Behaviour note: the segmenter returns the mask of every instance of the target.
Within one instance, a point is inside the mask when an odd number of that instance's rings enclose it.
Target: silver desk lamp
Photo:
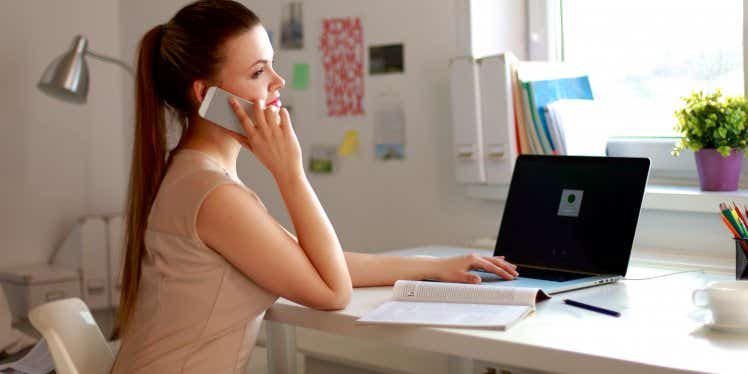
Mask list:
[[[46,69],[37,86],[41,91],[55,98],[65,101],[78,104],[82,104],[86,103],[89,82],[88,75],[88,69],[85,57],[87,55],[99,60],[116,64],[120,66],[133,75],[133,69],[123,61],[113,58],[98,54],[87,49],[88,40],[84,37],[78,34],[75,38],[69,51],[55,59]]]

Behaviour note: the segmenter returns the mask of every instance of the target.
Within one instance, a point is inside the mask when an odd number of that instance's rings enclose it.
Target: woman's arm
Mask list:
[[[507,280],[513,279],[520,274],[516,271],[516,266],[506,261],[504,256],[481,256],[474,253],[443,258],[428,256],[396,256],[343,251],[353,287],[391,286],[398,280],[436,280],[448,282],[469,283],[481,283],[481,278],[469,270],[480,269],[495,274]],[[297,237],[279,224],[277,225],[291,241],[298,242]]]
[[[509,280],[518,275],[515,266],[505,261],[503,257],[487,257],[474,254],[441,258],[422,256],[395,256],[349,252],[344,253],[354,287],[383,286],[393,285],[396,280],[422,280],[427,279],[451,282],[470,283],[480,283],[480,277],[468,271],[474,269],[481,269],[498,275]]]
[[[480,283],[482,278],[468,271],[475,269],[481,269],[498,275],[505,279],[510,280],[517,276],[516,266],[506,261],[504,256],[493,257],[487,256],[481,256],[475,253],[442,258],[427,256],[395,256],[344,251],[344,255],[351,278],[354,287],[391,286],[397,280],[422,280],[427,279],[463,283]],[[296,237],[278,223],[279,228],[284,232],[291,241],[298,241]]]
[[[350,300],[352,285],[342,250],[333,229],[307,181],[299,180],[281,188],[287,207],[296,228],[301,234],[298,241],[289,238],[274,219],[248,191],[236,185],[228,184],[217,187],[206,197],[197,217],[197,229],[199,237],[206,245],[219,253],[254,282],[274,294],[310,307],[323,310],[344,308]]]
[[[252,194],[237,185],[224,185],[218,187],[208,195],[199,211],[197,219],[197,230],[201,239],[259,285],[275,294],[307,306],[320,309],[343,309],[350,300],[352,285],[340,244],[333,227],[306,177],[301,160],[301,149],[290,122],[287,110],[282,108],[279,115],[274,107],[264,108],[264,103],[255,103],[254,123],[234,99],[230,102],[248,136],[233,134],[235,138],[252,151],[274,177],[294,226],[299,236],[297,241],[290,239],[274,218],[270,216]]]
[[[400,279],[417,280],[427,279],[433,276],[438,265],[438,259],[433,257],[418,257],[392,256],[345,251],[344,254],[354,287],[382,286],[394,284],[395,281]]]

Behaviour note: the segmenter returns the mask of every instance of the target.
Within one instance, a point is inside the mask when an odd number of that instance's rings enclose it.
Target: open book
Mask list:
[[[367,313],[357,320],[358,323],[375,324],[397,324],[426,325],[452,327],[492,328],[504,330],[535,310],[535,301],[550,298],[547,294],[536,288],[505,287],[437,282],[397,280],[393,288],[393,300],[386,302],[373,311]]]

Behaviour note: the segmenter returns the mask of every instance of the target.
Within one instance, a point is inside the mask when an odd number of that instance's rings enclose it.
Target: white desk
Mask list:
[[[691,305],[691,291],[714,279],[730,279],[729,275],[707,275],[699,273],[686,273],[650,280],[632,280],[560,294],[538,304],[537,312],[505,331],[419,327],[357,325],[354,320],[391,297],[391,287],[358,288],[354,290],[351,302],[346,309],[334,312],[318,311],[281,299],[267,312],[268,360],[272,372],[293,372],[295,364],[294,326],[447,354],[455,358],[450,360],[450,372],[469,372],[473,359],[533,370],[564,373],[639,373],[748,372],[748,333],[728,333],[713,331],[698,322],[705,312]],[[622,317],[615,318],[562,304],[565,297],[586,301],[621,311]],[[388,252],[403,255],[430,254],[440,256],[453,253],[454,249],[433,246]],[[669,273],[674,271],[631,267],[626,277],[633,278]],[[462,249],[466,251],[490,255],[488,251]]]

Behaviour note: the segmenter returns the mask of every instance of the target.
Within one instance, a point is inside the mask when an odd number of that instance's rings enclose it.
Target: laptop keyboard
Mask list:
[[[588,277],[591,275],[585,274],[563,271],[559,271],[547,269],[542,269],[518,266],[517,270],[520,274],[519,277],[531,278],[561,282]]]

